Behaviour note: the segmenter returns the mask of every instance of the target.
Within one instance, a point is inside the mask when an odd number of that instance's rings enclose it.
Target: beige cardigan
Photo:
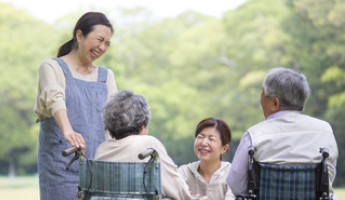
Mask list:
[[[227,162],[222,162],[220,168],[213,174],[209,183],[206,182],[204,178],[200,175],[198,171],[200,161],[195,162],[180,166],[178,170],[180,174],[184,179],[189,187],[189,188],[193,195],[198,194],[201,196],[208,196],[212,200],[232,200],[236,199],[226,181],[226,178],[229,172],[231,167],[231,163]]]
[[[95,160],[109,161],[120,162],[141,162],[148,161],[149,157],[143,161],[138,158],[138,154],[150,148],[156,149],[159,155],[160,160],[161,164],[161,173],[162,193],[163,197],[168,197],[172,198],[176,200],[188,200],[191,198],[187,184],[185,182],[179,174],[177,170],[177,167],[167,153],[165,148],[161,142],[153,136],[145,135],[133,135],[120,139],[121,140],[110,139],[101,144],[98,148],[95,155]]]

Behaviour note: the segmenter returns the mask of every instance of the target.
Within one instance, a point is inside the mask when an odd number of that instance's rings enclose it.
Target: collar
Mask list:
[[[280,116],[285,113],[296,113],[300,114],[301,112],[302,111],[294,110],[282,110],[277,112],[276,112],[268,116],[266,120],[267,120],[279,117]]]

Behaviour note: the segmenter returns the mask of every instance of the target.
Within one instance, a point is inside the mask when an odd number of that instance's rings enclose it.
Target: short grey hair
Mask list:
[[[279,68],[274,68],[269,71],[264,80],[263,84],[263,88],[265,92],[265,96],[270,97],[277,97],[280,101],[281,107],[282,109],[297,110],[303,110],[306,101],[310,94],[310,88],[308,84],[307,80],[304,74],[300,73],[288,68],[278,67]]]
[[[130,135],[134,135],[139,134],[143,126],[147,128],[150,118],[151,114],[149,110],[149,106],[147,100],[141,95],[135,95],[131,90],[127,89],[118,93],[114,96],[110,98],[105,107],[103,113],[105,127],[110,133],[113,138],[120,139],[126,137]]]

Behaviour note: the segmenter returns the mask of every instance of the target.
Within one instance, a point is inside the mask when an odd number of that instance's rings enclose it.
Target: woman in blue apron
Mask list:
[[[57,58],[49,59],[43,62],[38,69],[38,88],[35,111],[40,122],[38,159],[38,168],[40,192],[40,200],[75,200],[77,194],[79,179],[79,169],[78,162],[73,163],[69,170],[65,170],[67,165],[74,155],[63,157],[61,153],[63,150],[73,146],[82,148],[86,156],[91,159],[93,158],[97,147],[105,140],[105,136],[102,113],[106,100],[117,92],[114,76],[112,71],[103,67],[95,66],[92,63],[104,54],[108,49],[113,32],[113,27],[107,18],[103,13],[93,12],[87,12],[78,21],[73,32],[73,38],[60,47]]]

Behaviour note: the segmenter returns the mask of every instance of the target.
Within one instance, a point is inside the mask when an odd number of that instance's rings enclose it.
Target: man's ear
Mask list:
[[[279,98],[275,97],[273,97],[273,107],[272,108],[274,112],[280,111],[281,107],[281,104]]]

